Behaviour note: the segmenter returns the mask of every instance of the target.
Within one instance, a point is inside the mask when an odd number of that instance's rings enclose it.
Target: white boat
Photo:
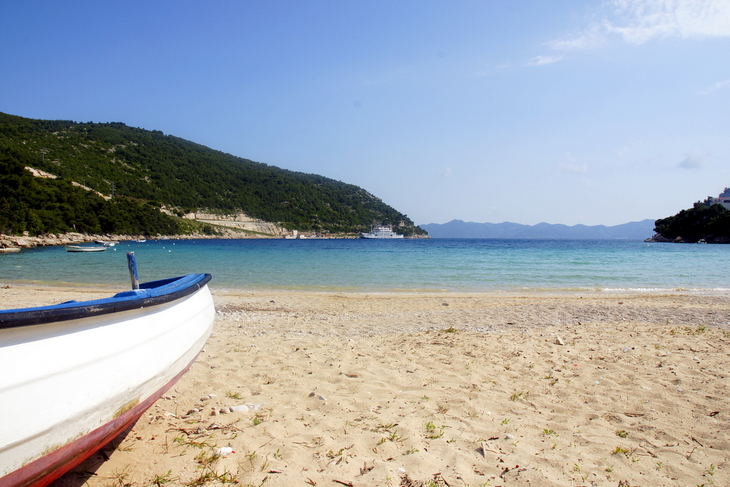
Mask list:
[[[367,233],[361,233],[360,237],[364,239],[395,239],[404,238],[403,234],[398,234],[394,233],[390,227],[382,226],[371,228],[371,232]]]
[[[83,302],[73,301],[46,307],[0,311],[0,454],[0,487],[44,486],[83,461],[132,424],[187,371],[204,345],[211,331],[214,318],[214,304],[207,286],[210,274],[191,274],[186,276],[147,283],[109,298]]]
[[[0,253],[15,253],[20,251],[21,249],[18,247],[6,247],[4,248],[0,248]]]
[[[97,252],[104,251],[108,248],[105,246],[85,246],[69,245],[65,246],[67,252]]]

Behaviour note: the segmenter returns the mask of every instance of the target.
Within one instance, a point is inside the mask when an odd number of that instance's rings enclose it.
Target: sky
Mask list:
[[[294,171],[318,174],[362,187],[419,224],[463,221],[608,225],[667,217],[730,186],[730,0],[480,0],[219,0],[197,1],[0,0],[0,112],[36,119],[60,119],[81,122],[119,122],[184,138],[223,152]]]

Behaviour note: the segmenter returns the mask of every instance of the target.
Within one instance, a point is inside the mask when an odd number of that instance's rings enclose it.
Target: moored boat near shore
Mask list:
[[[66,245],[65,247],[67,252],[99,252],[104,251],[108,248],[105,246],[88,246]]]
[[[400,234],[395,233],[390,227],[382,226],[371,228],[371,232],[365,233],[361,233],[361,238],[366,239],[395,239],[404,238],[404,236]]]
[[[214,306],[207,284],[212,276],[208,274],[191,274],[181,277],[145,283],[133,290],[119,293],[109,298],[83,302],[73,301],[51,306],[0,311],[0,376],[0,484],[4,487],[44,486],[83,461],[133,423],[186,372],[206,342],[213,324]]]

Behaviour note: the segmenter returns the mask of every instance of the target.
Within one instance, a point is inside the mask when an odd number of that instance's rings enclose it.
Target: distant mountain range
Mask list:
[[[594,226],[580,225],[569,226],[561,224],[540,223],[532,226],[508,222],[500,223],[485,223],[465,222],[461,220],[453,220],[444,224],[423,224],[419,226],[428,232],[429,236],[433,238],[517,238],[550,239],[620,239],[643,240],[651,237],[654,233],[655,220],[648,219],[641,221],[612,226],[598,225]]]

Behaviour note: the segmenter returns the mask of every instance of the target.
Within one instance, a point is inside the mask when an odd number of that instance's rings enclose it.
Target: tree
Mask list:
[[[711,240],[717,237],[730,237],[730,212],[718,203],[708,206],[701,202],[696,202],[691,209],[683,210],[671,217],[660,219],[655,222],[655,231],[666,238],[674,239],[679,238],[687,242],[696,242],[702,239]]]

